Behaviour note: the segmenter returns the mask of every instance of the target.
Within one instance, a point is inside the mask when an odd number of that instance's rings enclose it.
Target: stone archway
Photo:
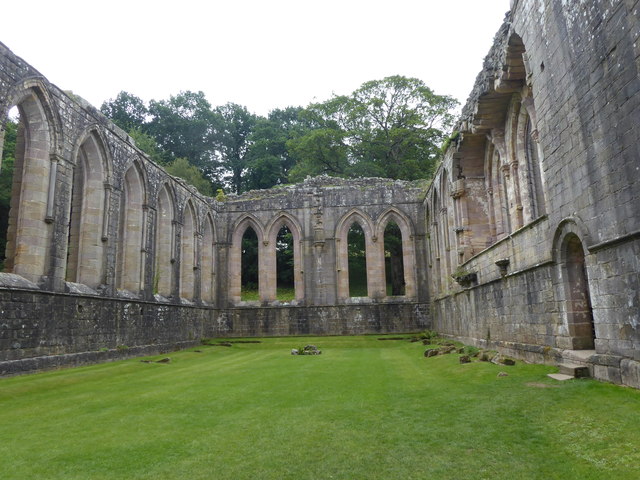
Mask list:
[[[563,271],[565,295],[565,309],[567,325],[572,349],[577,350],[591,350],[595,348],[595,331],[587,271],[584,250],[580,239],[575,233],[570,233],[563,240],[561,247],[561,267]]]

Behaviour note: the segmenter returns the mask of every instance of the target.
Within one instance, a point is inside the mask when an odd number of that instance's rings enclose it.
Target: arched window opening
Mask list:
[[[18,130],[20,123],[19,110],[15,107],[10,110],[9,117],[7,121],[0,132],[0,149],[2,153],[0,164],[0,272],[5,271],[5,265],[7,242],[7,233],[9,222],[9,213],[11,205],[12,189],[16,150],[16,145],[18,138]]]
[[[36,91],[32,88],[17,106],[10,110],[8,119],[0,131],[0,149],[3,150],[0,171],[2,175],[0,194],[2,238],[3,271],[20,275],[36,283],[42,278],[49,263],[51,225],[46,223],[50,182],[51,164],[50,155],[51,127]]]
[[[565,240],[564,254],[566,278],[566,309],[569,333],[572,338],[573,349],[594,349],[595,332],[584,252],[581,241],[576,234],[569,234]]]
[[[528,114],[526,117],[525,136],[525,153],[527,162],[529,190],[532,204],[532,212],[534,217],[538,217],[546,213],[544,194],[542,184],[540,160],[538,152],[537,137],[537,133],[532,124],[531,118]]]
[[[214,244],[213,227],[211,219],[208,215],[205,221],[203,240],[201,262],[202,262],[201,275],[201,298],[206,302],[213,302],[214,298]]]
[[[120,210],[120,216],[117,269],[116,274],[116,282],[117,288],[137,293],[141,290],[142,254],[143,240],[143,213],[144,185],[142,177],[136,165],[132,165],[125,175]]]
[[[174,206],[170,192],[167,185],[164,185],[158,197],[156,231],[156,250],[154,282],[154,293],[167,297],[172,296],[173,282],[173,265],[175,261],[174,252],[175,225],[174,220]]]
[[[386,226],[384,232],[385,279],[386,283],[386,292],[387,296],[401,296],[405,295],[405,286],[404,261],[401,230],[395,222],[391,221]]]
[[[367,279],[367,265],[366,256],[365,235],[361,226],[355,221],[349,228],[347,237],[348,249],[349,294],[350,297],[364,297],[368,296]]]
[[[287,226],[283,225],[278,232],[276,242],[276,268],[277,290],[277,300],[287,302],[295,299],[294,262],[294,246],[293,235]]]
[[[188,299],[193,299],[195,295],[195,235],[196,228],[194,211],[191,203],[188,203],[185,209],[184,216],[184,222],[182,230],[181,247],[181,255],[180,297]]]
[[[249,226],[245,231],[242,238],[241,249],[241,301],[260,301],[259,288],[259,256],[258,251],[259,247],[257,234],[253,228]]]
[[[103,264],[102,221],[104,213],[104,157],[95,137],[91,134],[83,143],[79,150],[73,177],[69,223],[66,277],[66,281],[81,283],[95,288],[103,282]]]
[[[439,213],[440,207],[438,191],[434,189],[432,201],[433,208],[432,209],[432,220],[431,229],[432,233],[430,241],[433,258],[433,270],[434,274],[433,276],[436,292],[440,292],[442,275],[441,269],[442,265],[441,256],[440,232],[439,219]]]

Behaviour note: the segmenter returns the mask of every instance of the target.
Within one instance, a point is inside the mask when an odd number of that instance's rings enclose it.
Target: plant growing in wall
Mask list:
[[[461,286],[464,288],[467,288],[477,283],[477,272],[471,272],[461,267],[458,267],[455,272],[451,275],[454,280]]]

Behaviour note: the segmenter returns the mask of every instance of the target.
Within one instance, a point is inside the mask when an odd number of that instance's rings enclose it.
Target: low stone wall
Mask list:
[[[199,344],[202,338],[221,336],[339,335],[344,334],[389,333],[414,331],[430,327],[428,305],[415,303],[374,303],[315,307],[294,306],[264,307],[253,306],[219,309],[188,305],[174,305],[126,299],[105,298],[96,296],[54,293],[34,290],[0,288],[0,376],[58,367],[86,364],[148,354],[162,353]]]
[[[443,335],[478,347],[494,349],[511,356],[533,363],[557,364],[563,361],[576,362],[576,353],[567,347],[569,337],[557,286],[557,263],[550,261],[544,264],[505,276],[438,299],[433,302],[432,328]],[[635,341],[620,338],[620,329],[610,328],[615,322],[610,312],[599,303],[602,297],[596,296],[593,308],[596,332],[596,352],[579,361],[588,366],[594,378],[640,389],[640,362],[636,357]],[[591,268],[595,281],[613,258],[625,258],[623,251],[632,247],[629,243],[620,247],[617,255],[608,250],[594,255],[594,264]]]
[[[416,331],[430,328],[429,305],[420,303],[407,302],[403,303],[376,303],[307,307],[245,307],[221,310],[215,326],[216,335],[243,336],[278,336],[301,335],[349,335],[383,333],[396,333]],[[222,328],[227,325],[228,333]]]

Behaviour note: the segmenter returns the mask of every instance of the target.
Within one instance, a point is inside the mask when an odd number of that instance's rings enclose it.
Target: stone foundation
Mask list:
[[[430,327],[427,305],[412,302],[377,304],[369,303],[320,307],[289,306],[257,307],[251,306],[223,309],[198,306],[162,304],[151,302],[14,289],[0,289],[1,321],[0,356],[0,376],[59,367],[80,365],[143,355],[163,353],[200,344],[202,338],[217,337],[312,335],[332,335],[394,333],[423,330]]]

